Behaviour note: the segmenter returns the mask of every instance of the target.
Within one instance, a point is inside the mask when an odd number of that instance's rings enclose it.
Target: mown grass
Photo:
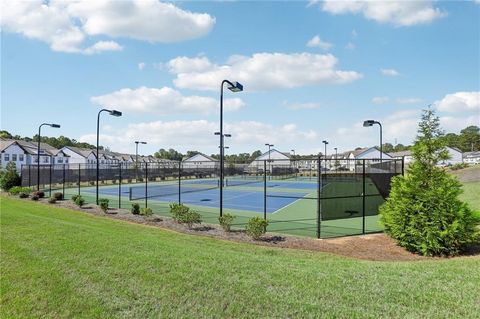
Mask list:
[[[431,317],[477,318],[480,311],[480,257],[473,257],[415,262],[376,262],[355,260],[327,254],[262,247],[176,233],[171,231],[123,222],[10,198],[1,197],[1,318],[36,317],[58,318],[63,317],[103,318],[111,317],[136,318],[159,317],[178,317],[201,318],[224,317],[232,318],[287,317],[365,318],[372,317],[396,318]]]
[[[471,182],[466,182],[462,183],[463,187],[462,186],[463,192],[460,197],[463,201],[467,202],[471,208],[477,211],[480,211],[480,181],[475,181]]]

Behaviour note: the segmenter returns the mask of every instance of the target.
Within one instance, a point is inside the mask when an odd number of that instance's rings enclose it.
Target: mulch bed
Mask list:
[[[96,205],[88,204],[80,208],[69,200],[58,201],[54,204],[49,204],[48,199],[44,198],[37,201],[45,205],[53,205],[100,216],[167,229],[183,233],[205,236],[220,239],[253,244],[265,246],[325,252],[352,258],[376,261],[416,261],[438,259],[440,258],[425,257],[411,253],[400,247],[389,237],[384,234],[374,234],[328,239],[319,239],[280,235],[272,235],[268,233],[260,240],[256,241],[247,236],[244,231],[238,230],[234,230],[230,232],[225,232],[219,225],[207,224],[203,224],[190,229],[185,225],[179,224],[170,218],[156,215],[148,217],[131,214],[129,210],[124,209],[110,208],[106,214]],[[470,247],[464,256],[476,256],[480,255],[480,245]],[[31,201],[28,197],[26,200]]]

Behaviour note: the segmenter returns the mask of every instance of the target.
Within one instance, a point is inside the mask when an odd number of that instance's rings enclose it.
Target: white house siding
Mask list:
[[[254,160],[247,168],[252,169],[263,170],[264,166],[264,161],[267,161],[267,170],[271,171],[270,170],[275,167],[290,167],[291,163],[290,158],[283,153],[273,149],[261,155]]]
[[[463,153],[463,162],[468,164],[473,165],[480,164],[480,151],[476,151],[478,152],[469,152]]]
[[[87,159],[84,156],[77,153],[73,151],[67,147],[65,147],[61,149],[65,154],[69,156],[69,163],[72,164],[85,164],[87,163]]]
[[[184,168],[215,168],[219,167],[219,161],[213,160],[211,159],[213,158],[208,157],[203,154],[197,154],[183,161],[182,166]]]
[[[29,164],[31,160],[30,155],[26,154],[24,150],[16,144],[12,144],[2,151],[1,156],[1,165],[4,170],[9,161],[15,162],[17,171],[20,172],[22,164],[23,165]]]
[[[463,162],[463,156],[461,152],[461,151],[458,150],[450,147],[447,147],[447,150],[449,155],[449,159],[439,162],[438,165],[443,166],[448,166],[458,164]]]

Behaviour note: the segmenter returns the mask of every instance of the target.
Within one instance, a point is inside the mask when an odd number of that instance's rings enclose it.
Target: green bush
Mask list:
[[[201,224],[202,221],[201,216],[199,213],[194,210],[190,209],[184,214],[183,214],[180,220],[180,223],[184,224],[188,224],[187,225],[190,230],[192,228],[194,224]]]
[[[76,197],[74,201],[75,203],[78,207],[82,207],[85,203],[85,201],[83,197],[78,195],[76,195]]]
[[[2,172],[0,179],[0,188],[4,190],[4,191],[8,191],[13,187],[22,185],[21,184],[21,178],[17,172],[16,168],[16,164],[14,162],[10,161],[6,166],[6,170]]]
[[[31,200],[38,201],[39,200],[39,196],[35,194],[31,196]]]
[[[74,203],[80,195],[73,195],[71,198]]]
[[[149,216],[153,215],[153,213],[152,209],[147,207],[148,208],[141,208],[140,211],[140,215],[145,216]]]
[[[40,198],[44,198],[45,196],[45,195],[44,191],[37,191],[33,193],[36,195]]]
[[[131,208],[131,213],[135,215],[141,214],[140,213],[140,205],[137,203],[133,203]]]
[[[31,188],[27,187],[15,186],[11,188],[10,188],[8,192],[12,195],[18,195],[20,193],[29,193],[31,192]]]
[[[170,212],[173,220],[180,223],[183,218],[184,215],[189,212],[190,208],[182,204],[176,203],[172,203],[168,206],[170,207]]]
[[[29,193],[21,192],[18,194],[19,198],[27,198],[29,197]]]
[[[454,165],[453,165],[449,168],[454,171],[457,170],[463,169],[468,167],[470,166],[466,163],[462,162],[463,163],[458,163]]]
[[[104,198],[100,198],[99,201],[99,205],[102,211],[105,213],[108,211],[109,205],[109,199]]]
[[[228,213],[225,213],[223,216],[219,217],[219,222],[224,231],[229,232],[230,232],[233,221],[233,220],[237,217],[233,215]]]
[[[49,203],[51,204],[55,204],[57,200],[56,199],[55,197],[50,197],[48,200]]]
[[[443,134],[439,125],[439,119],[431,109],[424,111],[419,127],[417,139],[412,149],[414,160],[409,166],[406,176],[398,176],[393,179],[390,194],[385,203],[380,207],[381,221],[387,234],[397,241],[399,245],[412,252],[428,256],[450,256],[459,254],[466,246],[476,241],[478,236],[474,214],[466,204],[460,201],[458,197],[462,192],[461,185],[455,177],[446,173],[444,169],[437,167],[436,164],[448,158],[448,154],[441,138]]]
[[[247,224],[245,229],[247,234],[251,237],[256,240],[260,239],[261,236],[265,234],[266,230],[266,228],[268,225],[268,221],[264,220],[264,219],[257,216],[257,217],[250,218]]]
[[[63,200],[63,193],[61,192],[55,192],[53,195],[53,197],[57,200]]]

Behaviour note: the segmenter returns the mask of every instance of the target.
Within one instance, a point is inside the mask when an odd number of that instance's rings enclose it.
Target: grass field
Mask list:
[[[480,211],[480,181],[474,181],[470,182],[466,182],[462,183],[463,185],[463,193],[460,197],[461,199],[469,204],[471,208],[477,211]]]
[[[53,318],[70,317],[97,318],[119,317],[127,318],[168,317],[210,318],[215,317],[242,318],[279,317],[370,318],[374,317],[393,318],[478,318],[480,311],[480,257],[472,257],[414,262],[375,262],[354,260],[327,254],[262,247],[182,234],[150,227],[123,222],[72,211],[4,197],[0,197],[1,201],[1,303],[0,318],[39,317]]]

